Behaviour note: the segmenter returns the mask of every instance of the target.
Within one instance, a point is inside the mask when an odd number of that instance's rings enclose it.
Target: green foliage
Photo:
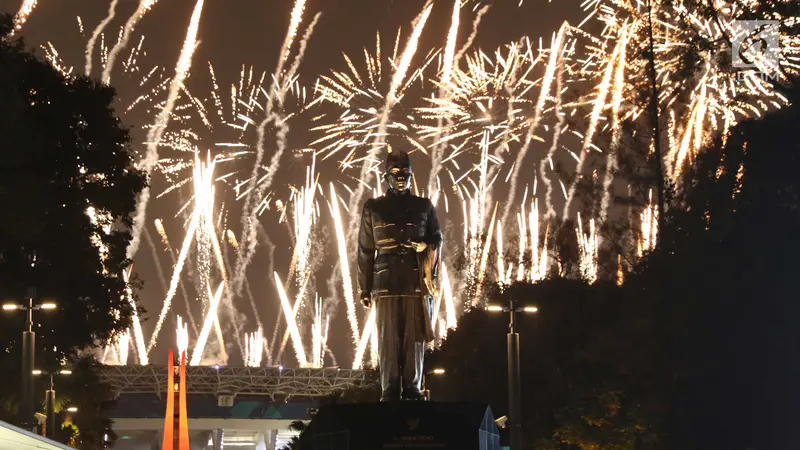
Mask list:
[[[36,301],[53,300],[59,305],[55,312],[35,311],[36,367],[47,372],[77,359],[79,354],[107,340],[115,333],[128,328],[133,310],[124,296],[125,286],[121,274],[130,264],[125,255],[136,197],[147,183],[142,173],[134,168],[129,133],[114,113],[115,90],[87,77],[65,78],[51,66],[25,50],[22,41],[4,39],[10,29],[11,17],[0,16],[0,150],[0,210],[7,212],[0,215],[0,300],[22,302],[29,288],[36,288]],[[0,357],[0,369],[7,374],[0,395],[8,410],[3,413],[11,416],[16,408],[21,339],[25,318],[21,313],[0,316],[0,341],[4,343]],[[93,419],[84,421],[83,409],[94,411],[105,394],[95,380],[86,384],[83,393],[73,392],[81,410],[74,418],[81,447],[94,448],[98,433],[105,432]],[[94,224],[86,213],[91,206],[98,212],[98,221]],[[100,255],[99,246],[105,247],[104,258]],[[89,363],[80,361],[77,366],[82,367]]]
[[[96,369],[99,364],[92,356],[86,356],[78,361],[73,369],[73,373],[65,387],[65,395],[71,404],[78,405],[79,411],[71,415],[72,424],[77,433],[76,440],[76,448],[88,450],[92,449],[103,448],[106,441],[113,442],[117,439],[111,428],[111,420],[105,416],[103,409],[105,404],[113,399],[113,394],[109,386],[100,382]]]
[[[128,326],[132,310],[123,296],[125,286],[120,274],[129,264],[125,254],[130,237],[125,228],[131,224],[136,195],[145,186],[142,174],[134,169],[128,131],[114,114],[113,105],[115,90],[85,77],[66,79],[49,65],[24,50],[21,45],[0,41],[0,144],[3,163],[0,167],[0,207],[11,214],[0,215],[0,297],[21,300],[29,287],[35,287],[39,298],[53,298],[59,305],[58,313],[38,315],[40,339],[48,348],[57,347],[57,357],[61,357],[105,339]],[[93,225],[86,213],[89,206],[109,214],[109,222]],[[18,326],[2,327],[3,338],[17,340]],[[107,249],[107,259],[102,262],[97,246],[91,242],[96,235]],[[112,227],[107,236],[101,228],[106,224]],[[13,323],[19,324],[22,319],[14,316]],[[119,319],[113,316],[110,311],[118,311]]]

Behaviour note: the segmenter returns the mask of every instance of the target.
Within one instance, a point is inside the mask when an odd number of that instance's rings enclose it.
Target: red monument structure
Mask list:
[[[171,390],[166,396],[167,401],[163,437],[162,450],[190,450],[186,401],[186,355],[184,351],[181,356],[179,371],[179,382],[175,383],[175,378],[174,355],[171,349],[169,352],[168,375],[168,386]],[[175,404],[178,403],[178,411],[175,411]]]

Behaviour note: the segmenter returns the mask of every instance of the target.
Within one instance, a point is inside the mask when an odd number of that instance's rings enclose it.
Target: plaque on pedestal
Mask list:
[[[397,449],[438,450],[500,450],[499,434],[489,405],[465,403],[449,403],[414,401],[393,402],[331,405],[320,409],[300,438],[300,450],[393,450]]]

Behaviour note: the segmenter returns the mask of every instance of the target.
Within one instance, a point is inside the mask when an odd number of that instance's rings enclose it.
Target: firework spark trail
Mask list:
[[[323,324],[322,315],[323,308],[322,299],[317,295],[315,295],[315,314],[314,322],[312,325],[312,347],[313,355],[311,363],[313,367],[322,367],[324,360],[324,350],[326,341],[328,321],[326,320]]]
[[[205,177],[203,184],[204,188],[201,195],[196,194],[195,198],[200,202],[203,214],[201,220],[202,224],[198,228],[198,243],[204,243],[203,253],[209,252],[208,245],[209,240],[218,268],[228,293],[230,284],[227,275],[227,267],[217,235],[214,223],[214,209],[215,189],[213,184],[215,180],[214,173],[217,160],[212,160],[209,151],[206,163],[201,163],[196,154],[195,159],[195,167],[200,167],[201,177],[204,173]],[[218,316],[214,323],[214,330],[220,346],[220,357],[222,361],[227,361],[228,357],[225,346],[223,334]],[[225,302],[230,316],[233,320],[238,346],[244,352],[242,344],[238,339],[241,327],[236,319],[232,304]],[[208,282],[210,270],[210,263],[204,270],[201,280]],[[226,295],[225,300],[231,297]]]
[[[278,291],[287,325],[291,338],[296,357],[300,367],[307,367],[308,363],[302,341],[296,321],[295,311],[289,303],[288,297],[285,291],[284,286],[277,272],[274,272],[274,280]]]
[[[292,312],[295,323],[295,327],[297,327],[296,322],[298,313],[301,306],[303,306],[303,302],[310,279],[310,273],[303,280],[296,296],[294,305],[292,307]],[[290,337],[292,330],[288,326],[284,333],[278,350],[277,359],[281,360],[284,351]],[[278,327],[277,326],[273,334],[277,336]],[[280,318],[280,314],[276,317]]]
[[[496,237],[496,243],[497,249],[496,253],[497,261],[497,280],[498,284],[503,285],[508,284],[508,280],[506,280],[505,275],[505,263],[503,253],[503,242],[502,225],[500,221],[497,221],[496,226],[497,226]]]
[[[19,10],[16,15],[14,20],[13,27],[8,37],[10,37],[21,30],[23,26],[27,21],[29,17],[38,4],[38,0],[24,0]]]
[[[501,221],[506,223],[515,199],[519,174],[535,133],[540,123],[544,106],[550,92],[556,69],[558,62],[561,58],[562,48],[565,41],[565,36],[569,26],[565,21],[558,32],[550,50],[550,55],[544,76],[542,82],[541,88],[534,112],[534,116],[528,129],[524,144],[518,154],[514,166],[513,175],[511,179],[510,191],[506,203]],[[555,95],[562,95],[558,91]]]
[[[147,348],[148,353],[156,344],[159,332],[165,319],[180,280],[180,274],[186,261],[192,242],[195,237],[196,230],[201,216],[199,211],[194,211],[192,215],[178,258],[173,270],[173,274],[167,294],[154,330]]]
[[[129,281],[129,276],[127,271],[123,270],[123,280],[126,286],[125,294],[133,310],[133,318],[132,318],[134,333],[134,337],[138,355],[140,365],[145,365],[149,364],[147,349],[145,345],[141,324],[138,313],[137,307]]]
[[[305,185],[299,191],[293,190],[291,202],[293,206],[292,210],[294,242],[294,248],[289,273],[289,279],[294,277],[301,282],[309,275],[312,235],[318,212],[316,206],[316,194],[318,190],[319,175],[316,171],[316,159],[313,155],[311,167],[307,167]],[[288,208],[283,211],[280,222],[284,220]]]
[[[284,84],[282,88],[281,102],[283,102],[286,93],[292,86],[291,80],[295,78],[297,72],[304,58],[304,55],[309,41],[318,22],[322,13],[317,12],[305,32],[299,44],[297,57],[294,60],[292,65],[287,72],[284,78],[288,82]]]
[[[476,294],[472,302],[473,306],[477,306],[480,301],[484,281],[491,247],[492,237],[494,230],[497,208],[497,203],[495,205],[487,233],[478,271]]]
[[[110,4],[107,17],[102,20],[95,29],[87,43],[86,51],[85,74],[90,76],[92,69],[92,63],[95,44],[97,39],[108,24],[112,21],[115,16],[115,11],[118,1],[119,0],[113,0]]]
[[[558,120],[554,128],[553,139],[552,143],[545,158],[541,160],[539,169],[540,171],[540,176],[545,184],[545,205],[546,209],[545,218],[555,218],[556,214],[552,200],[552,194],[553,190],[551,181],[547,174],[548,164],[552,172],[553,168],[552,158],[557,148],[566,119],[566,115],[562,110],[562,101],[563,77],[564,67],[563,62],[559,64],[556,77],[556,90],[557,92],[554,113]]]
[[[155,219],[154,224],[171,259],[173,267],[177,264],[177,256],[169,241],[168,237],[162,223],[161,219]],[[179,282],[179,286],[186,308],[186,309],[192,329],[195,334],[199,333],[199,329],[192,313],[191,312],[191,306],[189,302],[189,297],[184,284]],[[149,236],[149,233],[145,227],[144,233],[146,238],[152,247],[154,246]],[[157,267],[160,267],[160,263],[156,255],[154,257],[157,261]],[[164,279],[165,292],[168,288],[165,280]]]
[[[586,160],[586,156],[589,152],[593,137],[597,130],[597,126],[603,111],[607,105],[606,101],[611,88],[612,78],[615,73],[615,63],[618,59],[623,57],[620,53],[625,47],[624,39],[620,39],[617,43],[611,57],[606,63],[602,79],[597,88],[597,92],[586,133],[585,134],[580,156],[575,172],[575,178],[571,184],[562,215],[563,218],[567,218],[569,213],[570,207],[575,195],[576,190],[582,176],[583,167]]]
[[[268,272],[273,271],[273,266],[275,245],[271,241],[269,236],[263,227],[260,221],[257,225],[257,237],[263,238],[262,245],[266,245],[269,249],[268,268]],[[246,288],[248,293],[247,295],[259,326],[263,328],[255,301],[249,286],[249,282],[245,279],[243,284]],[[238,254],[240,247],[234,233],[231,229],[227,229],[226,234],[231,245]],[[227,253],[223,251],[223,257],[229,273],[233,273],[228,257]],[[230,294],[226,294],[227,297],[231,297],[230,288],[226,288]],[[227,303],[232,306],[232,302],[228,301]],[[231,309],[231,314],[234,312]]]
[[[378,337],[377,322],[373,325],[373,329],[370,335],[370,361],[371,367],[375,368],[378,367],[378,356],[379,348]]]
[[[250,176],[241,219],[242,232],[239,241],[241,245],[234,272],[233,283],[233,291],[236,295],[240,295],[246,270],[255,251],[257,243],[254,230],[257,219],[257,204],[261,201],[260,196],[267,187],[263,184],[259,184],[259,171],[264,155],[264,143],[266,135],[266,126],[274,119],[273,114],[274,102],[272,93],[284,91],[280,87],[283,69],[290,52],[291,46],[300,24],[305,6],[305,0],[296,0],[291,15],[290,23],[283,43],[281,48],[277,65],[272,77],[272,82],[266,96],[265,117],[257,127],[257,139],[256,156],[251,176]],[[283,98],[277,100],[282,103]]]
[[[442,294],[444,297],[445,303],[445,307],[446,329],[456,328],[457,324],[457,321],[454,298],[453,298],[451,285],[446,266],[443,261],[442,266]]]
[[[154,245],[153,244],[149,231],[145,227],[144,232],[144,237],[146,242],[151,250],[151,254],[153,258],[158,273],[158,277],[162,287],[166,292],[168,285],[164,276],[164,271]]]
[[[412,33],[407,42],[399,63],[393,75],[386,98],[386,103],[383,108],[372,148],[368,153],[373,158],[382,149],[386,133],[386,126],[389,120],[389,113],[398,100],[397,92],[406,76],[417,50],[419,39],[432,9],[433,4],[428,4],[417,17],[414,22]],[[372,158],[367,157],[362,166],[357,188],[351,197],[348,206],[348,211],[357,211],[370,181],[369,177],[372,173]],[[360,218],[358,214],[352,214],[348,226],[348,242],[353,242],[358,229],[357,225]]]
[[[345,237],[339,205],[339,198],[335,191],[334,184],[331,182],[330,191],[330,199],[329,203],[333,217],[338,246],[339,260],[339,266],[341,270],[342,283],[347,311],[347,316],[351,331],[354,344],[358,344],[360,332],[356,313],[353,286],[350,273],[349,259]]]
[[[451,19],[451,23],[445,48],[443,66],[442,76],[440,81],[445,90],[449,84],[452,74],[455,61],[455,50],[460,22],[460,10],[461,0],[455,0]],[[432,189],[428,188],[430,192]]]
[[[223,302],[230,317],[234,318],[233,322],[235,335],[238,336],[242,328],[240,321],[235,318],[235,310],[233,306],[231,291],[230,287],[226,285],[226,294]],[[263,330],[263,326],[249,283],[246,279],[244,284],[247,297],[255,317],[257,326]],[[270,265],[269,270],[272,270],[271,264],[273,260],[273,255],[275,246],[269,241],[269,237],[265,233],[261,233],[267,241],[267,245],[270,249]],[[224,265],[230,273],[230,266],[227,252],[222,251]],[[234,243],[232,247],[237,248],[235,237],[232,231],[228,229],[228,237]],[[268,359],[271,361],[271,353],[268,346],[266,350]],[[237,344],[241,349],[243,345],[237,336]],[[267,345],[267,339],[264,344]]]
[[[517,270],[517,281],[523,281],[525,278],[525,273],[524,258],[527,247],[527,231],[526,222],[524,219],[524,199],[522,209],[517,215],[517,219],[519,239],[518,241],[519,247],[519,256]],[[527,196],[527,188],[525,193]]]
[[[470,180],[474,187],[475,193],[469,197],[469,207],[465,198],[462,202],[465,216],[465,252],[467,259],[467,276],[474,280],[481,280],[472,299],[464,299],[472,306],[476,305],[480,294],[482,281],[481,264],[481,243],[489,244],[492,237],[491,231],[487,236],[483,235],[488,194],[488,190],[492,183],[488,182],[488,169],[489,157],[488,153],[489,139],[489,131],[485,128],[482,133],[483,137],[480,145],[481,151],[481,160],[475,169],[479,174],[479,180],[477,186]],[[490,223],[490,228],[494,227],[494,223]],[[453,184],[458,185],[458,181]]]
[[[453,65],[454,67],[458,67],[458,65],[461,59],[466,52],[471,46],[474,40],[477,36],[478,29],[481,21],[483,17],[489,10],[489,6],[487,5],[479,10],[473,22],[472,31],[465,43],[459,51],[454,58]]]
[[[156,119],[154,126],[148,131],[147,140],[147,148],[145,156],[139,167],[149,177],[158,162],[158,147],[162,137],[169,123],[180,90],[191,68],[192,58],[197,45],[197,36],[204,0],[197,0],[191,18],[184,43],[176,67],[176,73],[170,84],[169,93],[166,101]],[[150,189],[147,185],[142,191],[138,199],[132,232],[132,239],[127,252],[128,259],[132,259],[138,249],[140,235],[146,219],[146,210],[150,195]],[[110,70],[111,62],[109,61],[105,70]],[[158,0],[151,0],[150,7]],[[141,9],[146,0],[139,4]]]
[[[177,319],[176,339],[178,352],[179,355],[182,355],[186,352],[188,352],[189,344],[188,326],[183,321],[182,317],[178,314]]]
[[[218,360],[224,363],[228,362],[228,355],[226,350],[226,346],[224,337],[219,320],[218,314],[214,319],[214,323],[213,324],[215,335],[217,338],[219,345],[219,349]],[[232,316],[232,320],[236,320],[236,318]],[[227,285],[227,282],[224,283]],[[244,353],[244,351],[241,352]]]
[[[300,287],[308,282],[312,275],[309,260],[312,243],[314,226],[318,216],[317,203],[315,198],[318,186],[319,175],[316,171],[316,162],[313,158],[311,166],[306,168],[306,178],[305,185],[298,189],[291,187],[291,194],[286,206],[281,206],[281,213],[278,223],[286,225],[293,241],[292,255],[287,281],[292,280]],[[287,218],[290,208],[292,218],[291,223]],[[280,321],[280,316],[277,316],[276,331]],[[284,335],[284,342],[289,336]]]
[[[539,217],[538,199],[533,201],[532,208],[528,219],[529,223],[528,229],[530,230],[531,250],[531,266],[530,281],[533,282],[541,280],[547,276],[548,262],[548,256],[546,244],[547,240],[547,229],[541,248],[541,252],[539,249],[539,232],[540,228]]]
[[[440,81],[439,98],[445,97],[449,93],[451,80],[455,59],[455,51],[460,21],[460,12],[461,0],[455,0],[451,20],[451,24],[448,35],[444,54],[442,75]],[[427,191],[430,193],[434,192],[434,187],[441,168],[441,162],[445,144],[442,143],[435,146],[432,152],[431,159],[431,169]],[[441,129],[442,122],[442,118],[438,118],[437,129]],[[440,136],[437,136],[435,142],[440,142]]]
[[[104,346],[103,352],[100,358],[99,359],[100,363],[105,365],[109,364],[107,361],[108,355],[113,349],[113,348],[116,344],[112,343]]]
[[[319,186],[318,181],[319,175],[316,171],[316,159],[312,156],[312,166],[306,170],[306,185],[299,191],[293,192],[293,228],[295,239],[295,244],[288,279],[294,278],[301,285],[294,306],[295,316],[305,297],[306,288],[313,274],[310,270],[309,259],[311,249],[313,228],[318,212],[316,207],[317,203],[315,197]],[[278,359],[282,354],[289,335],[289,330],[285,331],[278,355]],[[284,216],[287,210],[284,209]],[[276,324],[276,333],[278,325]]]
[[[262,330],[262,337],[263,335],[263,328],[262,323],[260,317],[255,309],[255,301],[251,290],[250,283],[246,281],[244,287],[246,294],[251,304],[254,309],[257,325],[259,330]],[[263,339],[263,349],[267,357],[267,362],[271,365],[273,359],[269,343],[267,339]]]
[[[221,282],[217,289],[216,293],[212,294],[208,292],[209,298],[211,299],[202,328],[197,340],[189,365],[196,366],[200,364],[202,360],[203,353],[205,349],[212,325],[217,320],[217,311],[222,295],[224,289],[225,283]]]
[[[190,219],[189,224],[173,273],[164,303],[148,347],[148,353],[157,341],[159,332],[165,319],[180,280],[180,275],[191,248],[192,241],[197,240],[199,246],[203,242],[210,241],[213,245],[218,267],[223,279],[224,285],[229,284],[226,274],[225,263],[213,225],[215,191],[214,186],[214,173],[216,160],[212,160],[209,153],[206,163],[201,162],[196,154],[192,179],[194,183],[194,200],[195,206]],[[207,278],[210,270],[207,266],[200,276]],[[214,329],[220,339],[222,334],[217,323]]]
[[[370,309],[370,311],[357,346],[353,364],[353,369],[361,369],[363,365],[364,354],[371,335],[374,331],[376,323],[376,310],[374,304]]]
[[[245,366],[250,367],[260,367],[261,365],[264,349],[263,331],[260,327],[256,332],[246,334],[245,341],[246,345],[245,360]]]
[[[128,360],[130,341],[130,337],[129,333],[125,332],[119,335],[117,344],[118,350],[118,365],[126,365]]]
[[[619,115],[620,106],[622,102],[625,84],[626,52],[628,36],[627,26],[621,32],[621,36],[615,52],[616,64],[613,83],[613,90],[611,102],[612,130],[611,142],[608,151],[605,177],[603,185],[603,193],[600,212],[601,216],[601,225],[607,220],[608,212],[611,202],[612,183],[617,165],[617,152],[621,136],[621,123]]]
[[[705,110],[707,99],[707,91],[706,84],[702,84],[699,95],[695,96],[692,100],[691,111],[683,132],[684,133],[679,147],[671,150],[670,152],[668,165],[671,165],[672,181],[677,182],[683,168],[684,162],[689,154],[696,152],[700,147],[702,142],[703,128],[706,119]]]
[[[122,37],[117,42],[108,54],[102,76],[102,80],[108,85],[111,80],[111,74],[115,62],[118,55],[127,45],[134,28],[138,22],[155,4],[159,0],[140,0],[137,10],[129,17],[123,29]]]
[[[287,137],[289,131],[288,118],[279,112],[273,112],[271,119],[278,127],[278,131],[276,135],[277,150],[270,160],[270,164],[266,171],[266,175],[259,180],[259,184],[255,193],[257,198],[261,198],[263,194],[272,184],[283,154],[288,146]],[[300,42],[297,57],[284,78],[290,82],[293,77],[303,59],[307,44],[312,34],[318,20],[321,15],[319,12],[312,21]],[[277,101],[282,105],[291,82],[284,84]]]
[[[593,283],[597,280],[598,266],[597,262],[598,252],[598,239],[595,226],[595,218],[590,219],[590,228],[588,234],[583,234],[583,227],[580,213],[577,214],[577,227],[576,231],[579,243],[579,262],[581,274],[588,282]]]
[[[641,257],[646,252],[654,249],[657,242],[658,220],[658,214],[655,205],[652,200],[652,188],[649,192],[648,201],[641,214],[640,237],[637,241],[637,256]]]

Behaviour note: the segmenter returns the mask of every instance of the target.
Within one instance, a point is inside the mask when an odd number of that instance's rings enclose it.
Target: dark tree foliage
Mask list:
[[[517,283],[503,294],[512,295],[524,304],[536,305],[540,311],[534,316],[521,316],[519,325],[521,353],[522,399],[526,444],[542,449],[554,449],[564,442],[584,448],[630,449],[636,436],[651,437],[646,418],[655,412],[637,403],[638,398],[651,395],[650,381],[656,368],[655,364],[643,365],[639,362],[651,359],[649,330],[652,321],[645,303],[628,300],[615,284],[598,283],[591,285],[579,280],[553,279],[534,285]],[[508,319],[505,314],[492,315],[476,308],[463,316],[457,329],[451,331],[441,348],[429,358],[430,367],[441,366],[447,370],[441,378],[430,378],[428,383],[434,400],[465,400],[491,403],[496,416],[506,415],[508,408],[506,341]]]
[[[673,369],[674,386],[668,438],[672,449],[777,449],[800,448],[793,417],[800,415],[800,394],[795,381],[800,374],[800,363],[794,356],[800,346],[800,331],[795,322],[800,313],[797,291],[797,256],[800,246],[796,231],[800,228],[800,181],[796,169],[800,160],[800,142],[797,138],[798,108],[797,104],[758,121],[748,121],[736,127],[724,143],[720,138],[704,152],[686,178],[686,192],[679,198],[682,207],[670,210],[658,250],[643,260],[626,286],[643,298],[653,299],[658,307],[659,331],[665,343],[665,363]]]
[[[112,109],[115,91],[88,78],[66,79],[49,65],[23,50],[22,44],[3,41],[0,45],[0,141],[3,162],[0,169],[0,243],[0,287],[3,297],[21,299],[29,287],[36,287],[38,297],[56,299],[60,310],[50,318],[40,315],[42,339],[60,348],[61,355],[93,344],[126,327],[132,311],[128,302],[123,299],[124,283],[119,274],[129,265],[124,254],[131,235],[121,227],[116,227],[106,236],[99,223],[93,226],[86,212],[89,207],[108,212],[118,225],[130,226],[137,193],[145,186],[142,174],[133,168],[129,136]],[[103,263],[97,248],[91,241],[97,235],[107,249],[107,259]],[[111,311],[119,311],[119,320],[112,315]]]
[[[279,450],[298,450],[300,447],[300,441],[299,436],[293,436],[287,444]],[[301,433],[306,430],[307,426],[306,422],[300,421],[293,421],[289,426],[289,430],[295,431]]]
[[[99,364],[93,356],[86,356],[76,361],[72,369],[73,373],[67,377],[59,377],[56,381],[56,422],[61,425],[56,431],[56,440],[82,450],[89,450],[107,448],[106,444],[116,441],[116,434],[111,430],[112,422],[103,412],[104,404],[113,400],[113,394],[109,386],[101,383],[97,375],[96,368]],[[78,405],[78,411],[71,413],[67,411],[67,407]],[[40,391],[44,389],[49,380],[42,378]]]
[[[505,291],[525,303],[537,304],[540,312],[520,320],[523,422],[527,443],[541,449],[573,449],[764,450],[800,448],[795,420],[800,414],[800,361],[795,356],[800,348],[800,329],[796,324],[800,311],[797,282],[800,218],[800,141],[796,138],[800,109],[795,105],[756,121],[742,123],[724,140],[713,141],[686,173],[683,191],[677,192],[663,224],[660,247],[640,260],[622,287],[600,282],[590,285],[574,280],[552,279],[534,285],[518,284]],[[466,314],[441,347],[428,361],[431,366],[443,366],[448,374],[428,381],[435,399],[489,402],[498,416],[508,414],[505,339],[507,317],[474,310]]]
[[[12,23],[10,16],[0,16],[0,159],[0,289],[0,300],[23,302],[28,288],[36,288],[37,300],[50,299],[59,305],[55,312],[35,312],[37,339],[36,364],[39,369],[48,370],[107,340],[112,334],[128,327],[133,310],[124,296],[125,285],[121,275],[131,262],[126,259],[126,248],[130,240],[129,228],[136,197],[146,184],[142,173],[134,168],[129,133],[113,112],[115,90],[86,77],[65,78],[51,66],[25,50],[21,41],[6,39]],[[19,348],[25,319],[23,312],[0,316],[0,339],[4,344],[0,362],[6,381],[0,389],[3,401],[13,408],[19,377]],[[108,213],[108,219],[93,223],[87,214],[89,207]],[[96,240],[106,249],[103,261]],[[82,436],[92,431],[82,430]]]

